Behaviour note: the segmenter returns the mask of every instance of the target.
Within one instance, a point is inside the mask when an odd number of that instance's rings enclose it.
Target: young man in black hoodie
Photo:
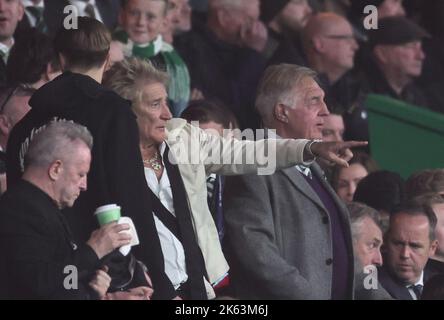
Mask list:
[[[110,33],[102,23],[90,18],[78,17],[78,29],[68,29],[61,28],[55,38],[55,48],[60,58],[64,73],[38,90],[33,96],[29,103],[32,109],[22,121],[18,123],[11,133],[8,145],[7,164],[7,174],[8,184],[14,185],[23,173],[23,160],[31,139],[38,129],[54,118],[59,119],[71,120],[87,127],[94,138],[94,143],[90,173],[88,177],[88,190],[81,194],[74,206],[66,211],[68,221],[76,241],[85,242],[92,230],[96,229],[97,225],[93,215],[94,210],[101,205],[115,203],[122,207],[122,215],[131,217],[138,232],[140,245],[133,248],[136,257],[147,265],[153,282],[154,299],[170,299],[176,296],[175,290],[164,272],[164,263],[159,240],[151,212],[151,201],[147,197],[147,187],[144,176],[142,160],[139,149],[139,140],[136,119],[130,108],[130,103],[111,91],[104,88],[100,83],[109,58],[109,51],[111,39]]]

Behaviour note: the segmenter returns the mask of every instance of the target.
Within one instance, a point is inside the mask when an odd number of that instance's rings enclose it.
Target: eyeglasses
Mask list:
[[[9,101],[13,96],[31,96],[36,90],[37,89],[33,88],[21,84],[15,86],[3,88],[4,89],[0,89],[0,92],[8,92],[5,94],[0,94],[6,97],[0,106],[0,114],[4,112],[3,111],[5,107]]]
[[[331,39],[338,40],[356,41],[356,37],[353,35],[325,35],[324,37]]]

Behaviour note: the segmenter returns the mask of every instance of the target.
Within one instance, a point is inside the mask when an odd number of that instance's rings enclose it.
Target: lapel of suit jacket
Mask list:
[[[294,167],[290,167],[282,170],[281,171],[291,182],[295,187],[297,189],[308,198],[312,201],[320,208],[326,213],[328,214],[328,212],[318,195],[317,195],[313,189],[298,170]]]
[[[384,288],[394,299],[403,300],[413,300],[413,299],[408,289],[404,286],[395,281],[390,274],[386,269],[384,266],[378,268],[378,278],[380,283]]]

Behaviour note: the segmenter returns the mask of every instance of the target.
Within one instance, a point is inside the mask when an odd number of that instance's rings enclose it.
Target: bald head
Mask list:
[[[331,82],[334,82],[346,72],[352,68],[354,64],[354,55],[359,46],[356,42],[351,24],[343,17],[334,13],[319,13],[310,19],[303,31],[303,41],[304,47],[310,66],[318,72],[327,74]]]
[[[352,34],[352,28],[349,22],[343,17],[337,14],[329,12],[325,12],[323,13],[319,13],[311,17],[303,31],[304,42],[306,40],[310,41],[314,37],[322,36],[339,33],[343,33],[345,31],[350,31],[349,34]]]

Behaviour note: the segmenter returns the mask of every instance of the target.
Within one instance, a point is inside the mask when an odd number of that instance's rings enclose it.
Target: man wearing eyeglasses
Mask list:
[[[366,111],[362,108],[364,96],[364,89],[353,70],[355,63],[355,56],[359,47],[351,24],[343,17],[334,13],[319,13],[311,18],[303,32],[303,41],[304,51],[308,61],[308,65],[319,73],[322,86],[326,94],[326,100],[329,106],[335,108],[339,113],[344,114],[344,119],[346,130],[345,135],[345,139],[361,139],[368,140],[367,119]],[[363,126],[360,124],[364,122]]]

